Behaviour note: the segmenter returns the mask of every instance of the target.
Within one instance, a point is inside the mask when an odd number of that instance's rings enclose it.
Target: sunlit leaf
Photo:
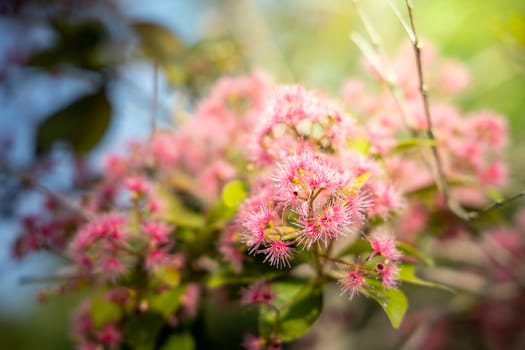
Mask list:
[[[247,195],[246,186],[242,181],[238,180],[234,180],[227,183],[224,187],[222,193],[222,199],[226,206],[231,207],[236,207],[245,199]]]
[[[348,142],[348,147],[362,154],[367,155],[370,153],[371,144],[370,143],[368,139],[364,138],[351,138]]]
[[[428,287],[444,289],[449,291],[453,290],[444,285],[424,280],[415,275],[415,265],[401,264],[399,267],[399,278],[401,281],[417,285]]]
[[[158,294],[152,294],[149,298],[150,306],[151,310],[157,312],[167,319],[180,307],[181,302],[181,298],[185,291],[185,286],[181,286],[169,289]]]
[[[436,141],[425,138],[410,138],[408,139],[399,140],[391,151],[393,153],[401,153],[410,151],[415,149],[429,147],[436,145]]]
[[[385,289],[381,284],[374,280],[367,279],[368,286],[367,291],[372,298],[378,302],[385,312],[394,328],[399,328],[403,320],[408,308],[408,301],[404,293],[400,289],[394,288]]]
[[[91,302],[91,306],[90,315],[92,319],[94,328],[99,328],[107,323],[119,320],[122,315],[122,311],[120,307],[116,304],[112,302],[101,297],[95,297]]]

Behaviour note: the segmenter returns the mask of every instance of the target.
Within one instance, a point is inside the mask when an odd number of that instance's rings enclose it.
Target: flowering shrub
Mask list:
[[[369,57],[364,66],[378,85],[353,78],[344,83],[342,101],[299,85],[277,85],[263,73],[221,78],[197,104],[191,117],[175,130],[156,131],[151,140],[131,144],[125,154],[107,154],[103,175],[75,205],[61,205],[50,199],[40,216],[22,219],[24,230],[13,250],[17,257],[42,249],[58,252],[68,260],[67,270],[60,271],[60,287],[42,291],[40,297],[89,289],[73,316],[73,335],[80,349],[189,349],[211,345],[213,336],[202,334],[209,328],[218,305],[234,312],[233,300],[242,305],[246,317],[255,305],[257,325],[245,324],[235,337],[245,335],[242,345],[248,349],[280,349],[283,343],[303,337],[323,311],[323,292],[330,286],[338,286],[350,305],[357,294],[378,302],[395,328],[401,325],[409,303],[400,287],[403,283],[445,288],[438,281],[430,282],[415,275],[416,268],[432,262],[420,249],[430,241],[439,244],[444,238],[472,236],[471,221],[484,213],[471,214],[485,206],[505,182],[507,170],[501,156],[508,140],[505,119],[489,111],[466,115],[445,98],[466,89],[470,81],[467,70],[458,63],[439,59],[436,50],[426,44],[420,57],[411,52],[412,46],[402,47],[396,58]],[[515,231],[491,228],[483,236],[481,245],[498,247],[498,253],[484,262],[493,280],[515,281],[506,266],[524,255]],[[427,106],[417,60],[430,72],[428,82],[436,91],[436,98]],[[477,306],[480,313],[491,312],[499,301],[488,299]],[[481,329],[499,328],[498,320],[492,317],[490,322],[473,322]],[[523,298],[523,293],[504,302],[510,309]],[[505,342],[495,336],[495,349]]]

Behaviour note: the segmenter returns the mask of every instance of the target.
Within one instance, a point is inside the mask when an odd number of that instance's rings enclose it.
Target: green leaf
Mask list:
[[[489,188],[487,191],[487,195],[492,201],[497,202],[503,201],[505,198],[502,193],[495,188]]]
[[[225,205],[229,207],[236,207],[246,198],[247,194],[245,185],[242,181],[238,180],[234,180],[227,183],[224,187],[222,191],[222,199]]]
[[[163,70],[167,78],[171,83],[176,84],[184,82],[188,79],[189,72],[184,62],[184,57],[187,53],[187,47],[178,36],[164,27],[155,23],[149,22],[135,22],[133,27],[138,37],[144,56],[158,63]]]
[[[205,225],[205,220],[203,216],[190,210],[186,207],[184,205],[177,196],[162,186],[157,186],[155,189],[155,195],[159,197],[165,203],[166,207],[159,215],[161,219],[166,221],[179,227],[194,228],[203,228]]]
[[[99,328],[110,322],[119,320],[122,315],[122,311],[120,307],[116,304],[101,297],[95,297],[91,302],[91,306],[90,315],[92,319],[95,328]]]
[[[177,311],[180,306],[181,302],[181,298],[185,292],[186,286],[180,286],[180,287],[169,289],[159,294],[152,294],[149,298],[150,306],[151,310],[157,312],[167,319],[172,316],[175,311]]]
[[[436,183],[433,183],[426,186],[416,189],[404,194],[407,196],[414,197],[412,196],[419,197],[431,195],[434,195],[438,190]],[[464,178],[462,179],[448,179],[447,184],[449,188],[455,187],[472,186],[476,185],[476,181],[472,178]]]
[[[45,119],[39,126],[37,131],[36,148],[36,154],[39,155],[43,154],[50,150],[53,144],[58,141],[64,141],[71,145],[73,151],[77,154],[85,154],[92,150],[101,140],[110,123],[111,117],[111,105],[108,99],[104,87],[93,94],[87,95],[82,97]]]
[[[163,324],[163,321],[161,317],[152,313],[146,313],[135,315],[130,319],[125,326],[124,334],[124,338],[129,345],[134,350],[153,350],[159,333]]]
[[[368,155],[370,152],[371,145],[369,141],[365,138],[352,138],[348,143],[348,147],[355,150],[360,153],[363,154]]]
[[[447,290],[452,292],[452,289],[444,285],[424,280],[420,278],[415,275],[415,265],[401,264],[399,267],[399,279],[402,281],[413,284],[423,286],[442,289]]]
[[[397,244],[397,248],[405,255],[413,256],[417,258],[429,266],[434,266],[434,260],[430,257],[425,255],[419,251],[414,247],[406,243],[402,242]]]
[[[36,52],[31,57],[28,63],[30,65],[51,70],[59,69],[63,66],[71,66],[78,68],[99,71],[106,65],[111,64],[104,56],[104,49],[109,38],[108,33],[102,21],[94,19],[79,20],[78,18],[74,20],[65,16],[60,16],[49,20],[51,25],[49,29],[53,30],[54,38],[52,46]]]
[[[161,348],[161,350],[195,350],[195,343],[192,335],[188,332],[183,332],[185,333],[175,334],[170,336],[166,342]]]
[[[398,141],[394,148],[392,149],[391,153],[400,153],[409,151],[415,149],[425,147],[430,147],[436,145],[436,141],[431,139],[423,138],[409,138]]]
[[[290,341],[298,338],[304,335],[311,327],[319,315],[322,309],[323,299],[321,286],[314,284],[310,284],[303,280],[286,280],[288,281],[275,282],[270,285],[276,296],[275,305],[280,311],[278,315],[275,310],[262,306],[260,307],[259,322],[259,330],[262,336],[269,336],[272,332],[277,321],[278,323],[277,335],[284,341]]]
[[[230,221],[236,213],[236,208],[227,206],[223,201],[220,201],[212,208],[208,214],[206,219],[206,223],[207,229],[211,231],[216,230],[220,230],[224,228]]]
[[[349,255],[360,255],[362,254],[371,252],[372,250],[371,246],[368,240],[360,238],[348,246],[338,253],[338,257],[341,257]]]
[[[408,308],[408,301],[404,293],[399,289],[395,288],[385,289],[381,284],[374,280],[366,279],[369,286],[367,290],[372,298],[378,302],[385,312],[394,328],[399,328],[403,320]]]
[[[171,266],[161,266],[153,269],[153,273],[156,278],[164,284],[171,287],[175,287],[179,285],[181,277],[180,271],[175,268]]]
[[[510,27],[511,33],[514,37],[521,45],[525,47],[525,15],[519,14],[513,14],[509,20]]]

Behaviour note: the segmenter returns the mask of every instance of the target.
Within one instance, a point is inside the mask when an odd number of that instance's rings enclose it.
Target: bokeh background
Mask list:
[[[174,127],[182,111],[191,110],[192,104],[216,78],[224,74],[242,73],[258,68],[269,72],[278,82],[296,83],[338,94],[342,83],[351,76],[361,75],[362,54],[349,38],[352,32],[365,33],[351,0],[221,0],[143,0],[0,0],[0,162],[25,173],[30,173],[40,182],[57,191],[66,191],[82,181],[81,169],[96,168],[106,150],[123,151],[130,139],[149,137],[152,109],[156,109],[158,127]],[[508,194],[524,187],[525,174],[523,158],[525,118],[525,2],[513,0],[414,0],[418,31],[421,37],[435,44],[442,55],[460,60],[472,71],[471,88],[467,94],[451,98],[465,110],[489,108],[508,117],[513,143],[507,155],[511,170]],[[54,298],[43,304],[37,303],[38,278],[50,275],[63,261],[42,253],[14,261],[11,248],[18,230],[17,216],[38,210],[41,198],[8,172],[2,171],[0,177],[0,349],[71,349],[68,324],[71,307],[80,296]],[[406,37],[387,0],[365,0],[360,5],[378,32],[385,51],[393,54]],[[403,1],[391,1],[402,13],[406,13]],[[374,335],[365,332],[364,339],[373,339]],[[154,95],[158,101],[153,108]]]

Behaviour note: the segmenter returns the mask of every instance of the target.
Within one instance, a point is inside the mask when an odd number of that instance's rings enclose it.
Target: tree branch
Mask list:
[[[409,0],[405,0],[408,12],[410,23],[410,28],[406,28],[403,20],[402,23],[406,29],[413,47],[416,61],[419,84],[419,90],[422,100],[427,125],[426,132],[428,139],[433,141],[431,148],[432,153],[437,170],[439,180],[438,185],[443,195],[445,202],[449,207],[449,193],[448,184],[441,159],[438,150],[434,133],[429,101],[428,94],[428,88],[425,83],[423,69],[421,54],[421,47],[415,26],[413,6]]]
[[[23,182],[44,194],[50,197],[56,201],[63,207],[79,215],[86,220],[92,220],[94,217],[94,215],[78,205],[67,198],[55,192],[43,185],[34,180],[32,177],[24,173],[18,171],[14,169],[4,162],[0,162],[0,169],[4,169],[7,173],[19,179]]]

